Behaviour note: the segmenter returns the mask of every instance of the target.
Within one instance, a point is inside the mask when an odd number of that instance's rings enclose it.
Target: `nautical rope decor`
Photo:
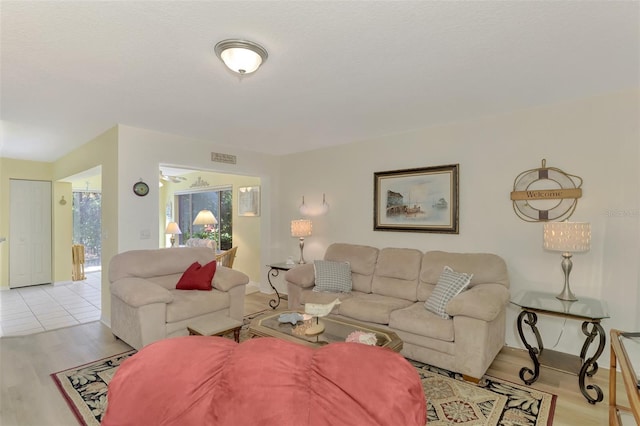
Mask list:
[[[576,209],[578,200],[582,195],[582,178],[566,173],[560,169],[552,167],[546,167],[546,159],[542,159],[542,167],[525,171],[519,174],[514,181],[514,185],[510,197],[513,202],[514,212],[523,220],[530,222],[536,222],[559,221],[568,219]],[[541,189],[540,185],[552,185],[555,183],[556,188]]]

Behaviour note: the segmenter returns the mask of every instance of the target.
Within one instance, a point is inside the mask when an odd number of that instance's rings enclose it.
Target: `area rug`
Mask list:
[[[429,426],[459,425],[464,426],[549,426],[553,424],[556,396],[528,387],[485,376],[478,385],[465,382],[459,374],[414,361],[409,360],[416,369],[421,379],[427,402],[427,417]],[[56,373],[50,374],[81,424],[86,425],[99,425],[107,404],[107,386],[120,364],[130,356],[137,352],[133,350]],[[256,313],[245,318],[241,334],[241,342],[246,336],[249,322],[261,313]]]
[[[415,361],[409,360],[420,375],[427,402],[427,425],[432,426],[458,425],[469,426],[552,426],[555,407],[556,396],[530,387],[505,381],[485,375],[477,385],[463,380],[460,374]]]

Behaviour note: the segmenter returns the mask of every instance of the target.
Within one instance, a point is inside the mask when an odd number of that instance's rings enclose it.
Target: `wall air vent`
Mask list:
[[[236,164],[237,162],[237,158],[235,155],[220,153],[212,152],[211,155],[211,160],[212,162],[216,162],[230,164]]]

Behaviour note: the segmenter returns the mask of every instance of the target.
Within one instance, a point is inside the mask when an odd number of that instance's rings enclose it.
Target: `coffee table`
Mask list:
[[[295,326],[290,323],[282,323],[277,320],[281,314],[293,313],[297,311],[280,311],[275,313],[268,313],[255,318],[250,324],[248,332],[250,337],[258,336],[263,337],[275,337],[312,347],[316,347],[337,342],[344,342],[348,335],[355,331],[374,333],[377,338],[376,346],[385,347],[397,352],[402,350],[403,342],[394,332],[352,320],[343,319],[330,315],[320,318],[326,329],[321,334],[310,336],[300,332],[304,327],[304,322],[299,322]],[[315,318],[310,321],[316,322]]]

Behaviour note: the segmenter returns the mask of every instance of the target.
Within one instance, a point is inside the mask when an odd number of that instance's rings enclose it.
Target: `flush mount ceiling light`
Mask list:
[[[261,46],[251,41],[232,39],[227,39],[216,44],[214,49],[216,54],[225,64],[231,70],[242,75],[251,73],[257,70],[268,58],[268,52]]]

